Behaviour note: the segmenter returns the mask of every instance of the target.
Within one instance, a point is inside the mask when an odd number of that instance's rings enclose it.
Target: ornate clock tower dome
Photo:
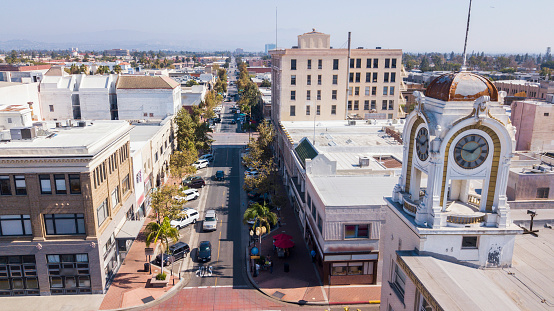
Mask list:
[[[404,146],[404,157],[402,174],[393,194],[393,200],[401,204],[405,212],[415,217],[416,224],[430,228],[451,227],[489,227],[504,228],[510,224],[506,193],[510,159],[515,146],[514,135],[515,130],[499,101],[499,93],[495,86],[487,78],[471,73],[463,71],[443,75],[432,81],[424,95],[419,92],[415,93],[418,103],[417,107],[407,118],[403,134]]]

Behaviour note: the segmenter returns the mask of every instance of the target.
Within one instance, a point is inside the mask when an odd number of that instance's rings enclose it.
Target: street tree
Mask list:
[[[151,199],[151,204],[155,214],[154,218],[156,218],[158,223],[161,223],[161,220],[165,218],[174,219],[181,213],[182,207],[182,202],[178,202],[174,197],[178,194],[179,186],[175,185],[163,185],[152,192]]]
[[[171,155],[170,162],[170,168],[173,175],[177,176],[181,179],[187,175],[193,174],[196,172],[196,168],[191,165],[196,161],[198,154],[196,149],[193,143],[189,142],[186,147],[181,151],[176,151]]]
[[[243,223],[246,224],[251,220],[255,220],[254,221],[253,229],[255,232],[257,227],[266,227],[266,232],[270,233],[271,227],[276,225],[278,217],[275,213],[270,211],[269,207],[265,204],[255,203],[246,209],[243,215]]]

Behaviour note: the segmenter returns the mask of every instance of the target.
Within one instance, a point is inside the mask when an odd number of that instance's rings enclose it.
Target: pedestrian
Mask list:
[[[315,250],[313,250],[310,252],[312,259],[312,263],[315,263],[316,254]]]
[[[260,266],[259,263],[256,263],[255,266],[256,271],[255,271],[256,273],[255,274],[256,276],[259,275]]]
[[[270,273],[272,274],[273,272],[273,262],[271,259],[269,262]]]
[[[273,242],[273,251],[274,255],[277,249],[276,245],[275,244],[276,240],[274,237]]]

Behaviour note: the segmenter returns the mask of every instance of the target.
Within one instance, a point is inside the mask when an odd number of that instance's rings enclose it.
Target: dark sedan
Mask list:
[[[203,241],[201,242],[200,242],[198,254],[198,260],[201,261],[206,262],[211,260],[211,245],[210,241]]]

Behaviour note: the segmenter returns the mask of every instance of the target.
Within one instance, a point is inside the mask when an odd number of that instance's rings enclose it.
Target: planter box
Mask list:
[[[151,283],[152,287],[164,287],[168,284],[170,276],[169,273],[166,273],[166,278],[163,280],[157,280],[155,275],[151,278],[150,285]]]

